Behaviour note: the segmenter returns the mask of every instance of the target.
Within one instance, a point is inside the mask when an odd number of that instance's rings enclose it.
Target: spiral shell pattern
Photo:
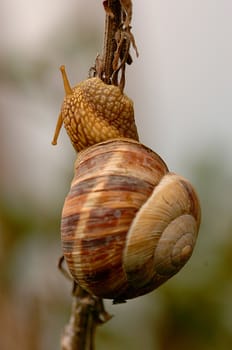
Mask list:
[[[75,173],[69,194],[66,198],[63,210],[61,229],[63,252],[70,271],[74,279],[85,289],[96,296],[113,299],[118,302],[145,294],[156,288],[180,270],[192,254],[200,223],[200,208],[198,198],[191,184],[182,177],[169,172],[165,163],[157,154],[145,146],[135,141],[127,139],[119,139],[106,141],[95,145],[79,153],[75,165]]]

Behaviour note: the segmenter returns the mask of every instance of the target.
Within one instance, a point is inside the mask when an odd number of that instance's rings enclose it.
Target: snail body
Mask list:
[[[75,165],[75,175],[63,208],[61,230],[63,253],[73,278],[85,289],[96,296],[112,299],[117,302],[136,297],[152,291],[180,270],[192,254],[195,243],[200,222],[199,203],[195,192],[190,183],[180,176],[169,172],[165,163],[157,154],[138,142],[128,139],[116,139],[97,144],[79,153]]]
[[[99,78],[90,78],[71,89],[63,66],[61,67],[66,95],[57,124],[53,141],[55,145],[63,122],[74,148],[78,152],[73,179],[63,207],[61,225],[61,238],[64,257],[73,278],[82,288],[99,297],[113,299],[115,303],[136,297],[152,291],[178,272],[185,264],[192,254],[199,230],[201,213],[198,197],[192,185],[182,176],[169,172],[168,167],[158,154],[139,142],[134,117],[132,101],[120,91],[118,87],[104,84]]]
[[[137,129],[135,124],[133,103],[131,99],[121,92],[118,86],[105,84],[100,78],[96,77],[90,78],[83,81],[73,88],[71,88],[66,74],[64,66],[60,66],[63,77],[65,91],[66,93],[58,120],[55,135],[52,143],[56,144],[60,129],[63,123],[74,147],[77,152],[87,147],[106,140],[121,137],[132,138],[138,141],[138,136]]]

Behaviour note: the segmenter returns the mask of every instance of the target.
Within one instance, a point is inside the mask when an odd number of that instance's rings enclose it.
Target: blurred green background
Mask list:
[[[189,178],[197,190],[201,199],[203,219],[198,241],[191,260],[178,275],[154,292],[121,305],[111,305],[111,301],[106,301],[106,308],[115,318],[97,330],[97,349],[153,349],[160,350],[203,349],[230,349],[232,344],[232,216],[231,118],[232,106],[231,90],[232,70],[231,66],[232,50],[231,38],[232,25],[230,16],[232,5],[230,1],[223,0],[219,2],[205,1],[149,1],[145,3],[134,1],[133,30],[141,56],[128,69],[126,92],[134,100],[136,118],[142,142],[151,147],[162,156],[172,170]],[[70,315],[71,299],[71,286],[55,267],[61,253],[59,228],[62,205],[72,179],[75,154],[64,132],[62,132],[57,147],[51,147],[51,141],[63,96],[59,65],[65,64],[72,83],[75,84],[86,77],[97,53],[101,52],[104,27],[104,16],[101,1],[72,0],[54,1],[3,0],[0,4],[1,42],[0,69],[0,155],[1,159],[0,200],[0,350],[7,350],[54,350],[59,348],[60,334]]]

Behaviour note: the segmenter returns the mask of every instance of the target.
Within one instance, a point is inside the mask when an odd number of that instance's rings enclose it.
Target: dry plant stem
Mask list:
[[[106,84],[112,84],[119,87],[122,93],[125,85],[125,72],[126,64],[132,64],[132,59],[130,55],[130,45],[132,45],[138,57],[138,51],[136,46],[134,37],[131,31],[132,9],[132,0],[107,0],[103,2],[106,14],[105,27],[104,49],[102,57],[98,55],[95,62],[95,69],[97,76],[101,78]]]
[[[88,293],[75,283],[74,282],[73,295],[73,299],[71,316],[69,322],[65,328],[61,340],[61,350],[94,350],[94,341],[95,333],[97,325],[104,323],[112,317],[105,311],[102,299],[93,296]]]
[[[122,9],[121,4],[119,0],[107,0],[109,1],[104,1],[104,5],[106,13],[105,26],[104,46],[103,53],[103,74],[102,79],[105,83],[110,84],[111,82],[111,77],[113,73],[113,64],[114,54],[116,50],[117,46],[115,38],[117,30],[119,29],[121,22],[122,13]]]

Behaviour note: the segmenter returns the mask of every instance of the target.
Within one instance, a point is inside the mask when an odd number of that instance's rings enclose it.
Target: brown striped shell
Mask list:
[[[125,139],[118,139],[99,143],[79,153],[75,165],[75,173],[69,194],[66,198],[63,210],[61,229],[63,252],[70,271],[74,279],[85,289],[96,296],[112,299],[117,302],[136,297],[152,291],[179,271],[191,256],[197,236],[200,223],[200,205],[196,194],[190,183],[181,176],[169,172],[165,163],[156,153],[136,141]]]

